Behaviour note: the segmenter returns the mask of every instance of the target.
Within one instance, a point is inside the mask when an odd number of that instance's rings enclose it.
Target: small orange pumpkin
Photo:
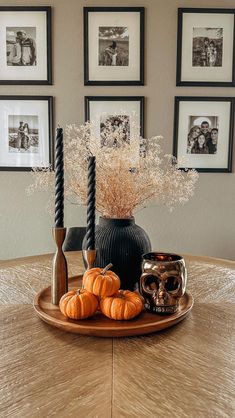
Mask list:
[[[87,318],[94,315],[98,307],[98,302],[97,297],[90,293],[84,289],[79,289],[77,290],[72,290],[68,292],[62,296],[59,303],[59,307],[63,315],[69,318],[74,319],[82,319]]]
[[[102,313],[111,319],[118,320],[127,320],[135,317],[141,313],[143,307],[143,303],[141,298],[136,292],[132,292],[128,290],[119,290],[115,295],[108,297],[102,298],[100,301],[100,306]]]
[[[121,285],[119,277],[113,272],[109,270],[112,266],[112,264],[108,264],[104,269],[100,268],[93,268],[88,270],[84,273],[83,280],[83,287],[88,291],[99,297],[110,296],[117,292]]]

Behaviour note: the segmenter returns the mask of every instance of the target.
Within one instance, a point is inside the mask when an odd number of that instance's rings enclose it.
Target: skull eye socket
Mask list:
[[[180,284],[178,279],[176,278],[178,277],[171,276],[169,277],[168,277],[165,283],[165,288],[167,292],[174,292],[179,289]]]
[[[145,281],[144,286],[146,290],[151,292],[152,291],[158,290],[159,288],[159,279],[155,276],[151,276],[151,275],[147,277]]]

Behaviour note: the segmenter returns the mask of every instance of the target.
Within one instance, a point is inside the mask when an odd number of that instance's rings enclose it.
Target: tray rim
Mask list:
[[[50,315],[42,309],[39,302],[43,293],[51,290],[51,285],[42,289],[34,296],[33,305],[35,311],[39,318],[50,325],[56,328],[61,329],[67,332],[91,336],[96,336],[106,338],[135,336],[159,332],[172,326],[173,326],[182,320],[189,314],[193,307],[194,303],[194,299],[190,291],[186,291],[183,298],[188,297],[188,305],[182,312],[178,312],[167,316],[162,316],[160,322],[158,314],[158,322],[154,321],[142,324],[134,323],[129,321],[115,321],[115,326],[105,326],[99,325],[98,327],[94,325],[77,323],[73,321],[67,323],[68,327],[73,328],[73,330],[69,329],[66,329],[66,322],[62,320]],[[69,282],[73,280],[78,280],[82,278],[82,275],[77,275],[69,278]],[[59,310],[58,305],[55,305],[54,311]],[[110,335],[98,335],[103,332]],[[78,286],[71,286],[70,289],[74,288]],[[124,322],[125,322],[125,328],[122,328]],[[136,321],[138,317],[133,319]],[[117,327],[119,323],[121,327]]]

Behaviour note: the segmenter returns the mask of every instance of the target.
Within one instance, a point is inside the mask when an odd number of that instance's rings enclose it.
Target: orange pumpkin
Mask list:
[[[112,267],[112,264],[110,264],[103,269],[101,268],[93,268],[88,270],[84,273],[83,280],[83,287],[88,291],[99,297],[110,296],[117,292],[121,285],[119,277],[113,272],[108,269]]]
[[[59,303],[59,307],[63,315],[69,318],[74,319],[82,319],[87,318],[95,314],[98,307],[98,302],[97,297],[90,293],[84,289],[79,289],[77,290],[72,290],[68,292],[62,296]]]
[[[118,320],[127,320],[135,317],[141,313],[143,307],[143,303],[141,298],[136,292],[132,292],[128,290],[119,290],[119,292],[112,296],[103,298],[100,301],[100,306],[102,313],[111,319]]]

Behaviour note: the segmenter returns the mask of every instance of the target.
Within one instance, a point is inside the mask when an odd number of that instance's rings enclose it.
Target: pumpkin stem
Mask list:
[[[76,295],[80,295],[80,290],[82,289],[77,289],[76,294]]]
[[[108,270],[114,266],[110,263],[102,270],[101,274],[104,275],[105,275]]]
[[[119,298],[124,298],[123,290],[120,289],[118,292],[119,293],[115,296]]]

